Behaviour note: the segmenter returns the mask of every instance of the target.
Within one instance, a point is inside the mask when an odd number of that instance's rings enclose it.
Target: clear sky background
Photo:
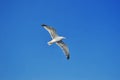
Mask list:
[[[120,80],[120,0],[1,0],[0,3],[0,80]],[[50,36],[46,30],[39,25],[43,24],[43,23],[54,27],[60,35],[67,37],[64,41],[70,48],[70,56],[71,54],[70,60],[67,60],[60,48],[56,45],[48,46],[47,42],[51,40]]]

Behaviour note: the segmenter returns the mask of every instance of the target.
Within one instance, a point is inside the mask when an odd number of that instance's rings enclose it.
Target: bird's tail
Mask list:
[[[49,41],[48,44],[49,46],[53,44]]]

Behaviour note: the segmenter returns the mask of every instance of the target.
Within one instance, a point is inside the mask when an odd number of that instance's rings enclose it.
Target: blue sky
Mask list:
[[[120,0],[4,0],[6,1],[1,0],[0,3],[0,80],[120,80]],[[71,54],[70,60],[66,60],[65,56],[61,50],[57,45],[53,44],[52,46],[48,46],[47,43],[51,39],[47,31],[40,26],[43,23],[54,27],[60,35],[64,36],[68,38],[63,41],[69,46],[70,50],[70,56]]]

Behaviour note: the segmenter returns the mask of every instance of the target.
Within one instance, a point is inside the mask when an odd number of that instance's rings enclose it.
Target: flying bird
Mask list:
[[[56,31],[53,27],[43,24],[41,26],[46,29],[49,33],[52,39],[52,40],[48,42],[48,45],[53,45],[51,44],[56,43],[63,51],[67,59],[69,59],[70,58],[69,49],[67,46],[62,40],[66,38],[62,36],[59,36],[56,32]]]

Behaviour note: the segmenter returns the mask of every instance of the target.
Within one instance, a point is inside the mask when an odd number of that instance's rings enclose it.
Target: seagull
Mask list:
[[[48,42],[48,45],[53,45],[51,44],[56,43],[63,51],[67,59],[69,59],[70,58],[69,49],[67,46],[62,40],[66,38],[62,36],[59,36],[56,32],[56,30],[52,27],[45,24],[42,24],[41,26],[46,29],[49,33],[52,39],[52,40]]]

